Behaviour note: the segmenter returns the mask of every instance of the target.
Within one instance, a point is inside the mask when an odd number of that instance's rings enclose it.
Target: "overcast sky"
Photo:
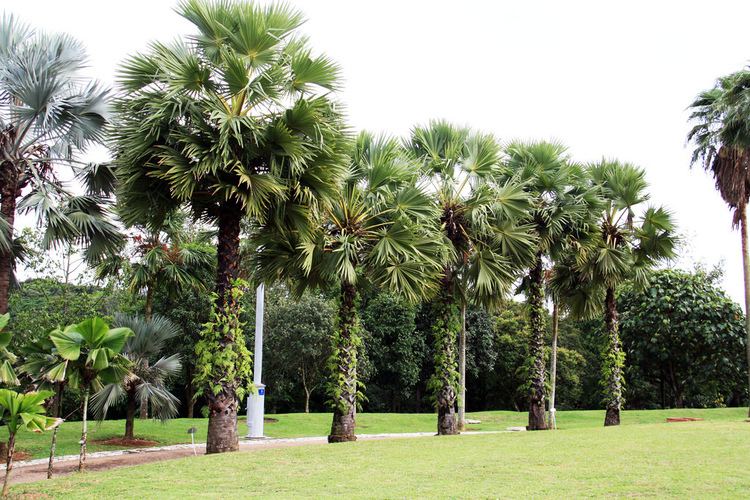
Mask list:
[[[743,303],[740,235],[731,229],[731,215],[714,189],[713,180],[699,169],[689,170],[689,150],[685,145],[687,107],[698,92],[713,85],[718,76],[741,69],[750,58],[750,1],[661,2],[649,1],[606,2],[598,1],[394,1],[300,0],[290,3],[303,10],[309,20],[303,28],[315,49],[326,53],[342,66],[345,85],[340,97],[347,107],[350,123],[356,128],[405,135],[413,125],[438,117],[491,132],[503,140],[522,138],[556,139],[565,143],[576,160],[591,161],[605,156],[632,162],[646,169],[654,203],[671,208],[688,243],[681,266],[700,261],[707,265],[725,262],[725,288],[736,301]],[[69,0],[2,0],[0,7],[45,30],[69,32],[85,43],[90,53],[91,75],[111,85],[119,61],[155,40],[168,41],[191,31],[189,26],[172,11],[177,2],[170,0],[87,1]]]

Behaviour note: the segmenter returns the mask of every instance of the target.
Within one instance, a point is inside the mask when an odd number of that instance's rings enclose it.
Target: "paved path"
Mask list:
[[[149,447],[87,453],[87,471],[95,471],[191,456],[194,454],[203,455],[205,450],[205,443],[196,443],[194,451],[192,444],[180,444],[157,447]],[[287,438],[273,438],[253,440],[240,440],[240,451],[298,446],[327,443],[327,436]],[[48,458],[14,462],[12,474],[12,483],[25,483],[46,479]],[[78,455],[67,455],[55,457],[54,475],[57,477],[75,472],[78,464]],[[419,432],[411,433],[357,434],[358,441],[407,438],[415,438],[435,436],[434,433]],[[461,435],[479,435],[505,433],[510,431],[467,431]],[[5,464],[1,464],[0,470],[5,470]]]

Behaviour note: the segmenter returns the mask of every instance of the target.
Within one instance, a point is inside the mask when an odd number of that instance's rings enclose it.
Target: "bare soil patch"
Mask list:
[[[150,447],[158,445],[159,441],[154,441],[137,438],[110,438],[106,439],[93,440],[92,442],[101,445],[107,445],[130,448],[131,447]]]
[[[676,422],[686,422],[701,421],[705,420],[703,418],[687,417],[668,417],[665,421],[669,423]]]

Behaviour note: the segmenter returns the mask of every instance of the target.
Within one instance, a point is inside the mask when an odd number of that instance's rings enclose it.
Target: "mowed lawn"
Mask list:
[[[357,416],[357,434],[372,434],[408,432],[434,432],[436,428],[436,416],[432,414],[384,414],[362,413]],[[196,442],[206,442],[207,419],[175,419],[163,424],[152,420],[136,420],[135,427],[136,437],[156,442],[160,445],[190,443],[190,436],[186,431],[192,427],[196,428]],[[330,429],[331,415],[326,413],[300,414],[267,415],[278,421],[265,423],[265,434],[270,437],[326,436]],[[644,410],[623,412],[623,426],[664,422],[667,416],[684,416],[704,418],[713,422],[738,421],[745,419],[747,408],[726,408],[721,409]],[[508,427],[527,425],[527,414],[522,412],[502,411],[468,413],[467,418],[481,420],[481,424],[468,426],[467,430],[485,431],[490,430],[504,430]],[[95,441],[121,437],[124,431],[123,419],[89,424],[89,452],[118,449],[122,446],[97,444]],[[558,416],[558,426],[560,430],[600,427],[603,423],[604,411],[559,411]],[[51,433],[40,434],[20,432],[17,439],[17,449],[29,454],[34,458],[48,457]],[[81,422],[71,422],[63,423],[58,435],[57,455],[78,454],[81,428]],[[244,417],[240,417],[239,428],[241,437],[247,432]],[[0,430],[0,439],[7,441],[7,428],[3,426]]]
[[[625,413],[627,425],[611,428],[581,426],[589,417],[581,414],[569,428],[555,432],[529,432],[367,441],[333,445],[313,445],[194,457],[72,476],[13,487],[12,493],[58,498],[235,498],[252,496],[275,497],[546,497],[564,498],[600,496],[705,497],[747,497],[750,485],[747,463],[750,456],[750,423],[744,422],[744,411],[709,411],[718,418],[703,422],[673,423],[636,423],[656,414]]]

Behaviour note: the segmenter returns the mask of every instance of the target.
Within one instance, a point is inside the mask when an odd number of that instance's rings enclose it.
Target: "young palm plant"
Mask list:
[[[78,471],[85,469],[86,462],[88,405],[91,393],[99,391],[105,384],[120,382],[128,373],[129,363],[120,353],[129,337],[133,336],[133,332],[127,328],[111,328],[100,318],[91,318],[78,324],[70,325],[63,330],[57,329],[51,332],[49,336],[62,360],[49,371],[46,376],[48,380],[55,382],[66,380],[69,387],[83,389],[82,432]]]
[[[285,240],[276,239],[277,232],[269,232],[259,249],[256,268],[267,278],[282,277],[292,280],[298,292],[309,286],[330,286],[337,283],[339,290],[339,305],[329,364],[331,375],[328,391],[334,412],[329,442],[355,441],[355,418],[360,386],[357,375],[357,360],[362,341],[358,307],[359,287],[364,280],[399,294],[416,303],[436,290],[434,285],[447,252],[435,222],[437,214],[428,194],[415,183],[417,177],[415,164],[407,159],[398,141],[388,138],[375,138],[367,133],[360,133],[354,145],[348,177],[339,196],[321,216],[320,230],[309,235],[289,234]]]
[[[724,200],[733,212],[733,227],[740,227],[743,264],[743,272],[745,292],[746,352],[748,363],[748,386],[750,390],[750,255],[748,247],[748,234],[747,205],[750,198],[750,70],[746,69],[718,79],[714,88],[700,93],[690,106],[691,110],[690,120],[695,124],[688,135],[688,141],[693,141],[694,147],[691,164],[699,163],[713,175],[717,189]]]
[[[186,40],[168,44],[155,43],[147,53],[131,57],[123,66],[118,80],[123,94],[117,103],[118,117],[115,143],[123,220],[127,223],[158,227],[168,214],[187,205],[195,217],[218,225],[216,294],[219,314],[231,298],[231,288],[239,273],[241,222],[245,219],[260,227],[281,220],[290,225],[307,225],[313,212],[335,195],[345,172],[344,122],[329,94],[338,85],[338,68],[326,57],[312,55],[305,38],[296,34],[304,19],[299,12],[284,5],[191,0],[181,2],[177,12],[198,30]],[[233,382],[206,391],[209,411],[207,453],[238,450],[236,419],[238,404]],[[223,351],[237,348],[230,328],[220,340]]]
[[[555,259],[571,240],[575,240],[586,233],[592,220],[597,200],[594,191],[587,188],[583,169],[571,161],[564,146],[557,143],[540,141],[527,143],[515,142],[507,147],[509,173],[524,183],[524,188],[533,201],[525,220],[532,228],[537,237],[536,241],[535,256],[524,280],[522,288],[525,292],[531,329],[529,351],[531,359],[528,430],[543,430],[547,428],[545,413],[545,396],[546,374],[544,359],[545,320],[547,313],[545,306],[545,263]]]
[[[13,458],[15,447],[16,434],[20,428],[35,432],[42,432],[59,426],[62,420],[45,416],[46,410],[42,403],[53,394],[48,391],[30,392],[22,394],[6,389],[0,389],[0,418],[7,424],[9,436],[7,444],[7,454],[6,469],[2,492],[3,498],[7,497],[10,477],[13,466]]]
[[[451,251],[450,258],[442,269],[437,297],[431,302],[435,348],[435,371],[429,383],[438,413],[437,434],[456,434],[458,430],[455,414],[458,378],[456,362],[456,338],[460,330],[459,309],[469,301],[487,306],[496,306],[501,302],[520,272],[532,259],[535,240],[531,227],[521,222],[530,207],[530,199],[521,184],[503,174],[499,146],[494,138],[439,121],[414,129],[408,147],[419,164],[421,178],[429,185],[433,204],[437,209],[437,220]]]
[[[135,334],[126,341],[121,353],[130,363],[129,372],[121,381],[108,384],[92,396],[91,402],[94,413],[99,420],[104,420],[110,407],[125,398],[126,405],[125,439],[133,439],[136,408],[150,405],[154,416],[164,421],[176,415],[179,401],[168,389],[166,383],[168,378],[179,373],[181,366],[179,354],[173,354],[166,357],[162,355],[168,340],[180,335],[181,331],[176,325],[163,316],[155,315],[150,319],[135,315],[116,315],[115,323],[131,330]],[[159,359],[151,363],[158,355]]]
[[[599,190],[603,203],[596,226],[590,232],[587,250],[575,255],[570,255],[556,267],[552,285],[559,293],[560,300],[566,301],[572,313],[581,317],[591,317],[601,312],[603,306],[607,342],[603,353],[602,372],[606,412],[604,426],[619,425],[623,398],[623,377],[624,355],[620,342],[616,295],[618,286],[630,279],[639,287],[647,283],[648,271],[662,261],[672,257],[676,240],[672,218],[669,212],[661,207],[641,208],[648,199],[645,171],[630,164],[604,160],[587,168],[595,188]],[[637,215],[638,210],[643,210],[642,216]]]
[[[44,227],[44,244],[50,246],[63,241],[70,243],[88,243],[87,257],[92,260],[99,258],[108,250],[119,246],[120,240],[117,229],[109,220],[105,193],[99,192],[92,183],[107,169],[81,163],[77,158],[91,143],[102,143],[107,117],[107,93],[97,82],[85,80],[80,74],[86,63],[86,54],[81,44],[67,35],[50,35],[33,30],[10,15],[4,15],[0,21],[0,162],[0,314],[7,312],[9,289],[18,248],[14,253],[13,233],[17,212],[34,212]],[[65,166],[87,186],[87,192],[81,195],[73,194],[58,176],[57,166]]]

